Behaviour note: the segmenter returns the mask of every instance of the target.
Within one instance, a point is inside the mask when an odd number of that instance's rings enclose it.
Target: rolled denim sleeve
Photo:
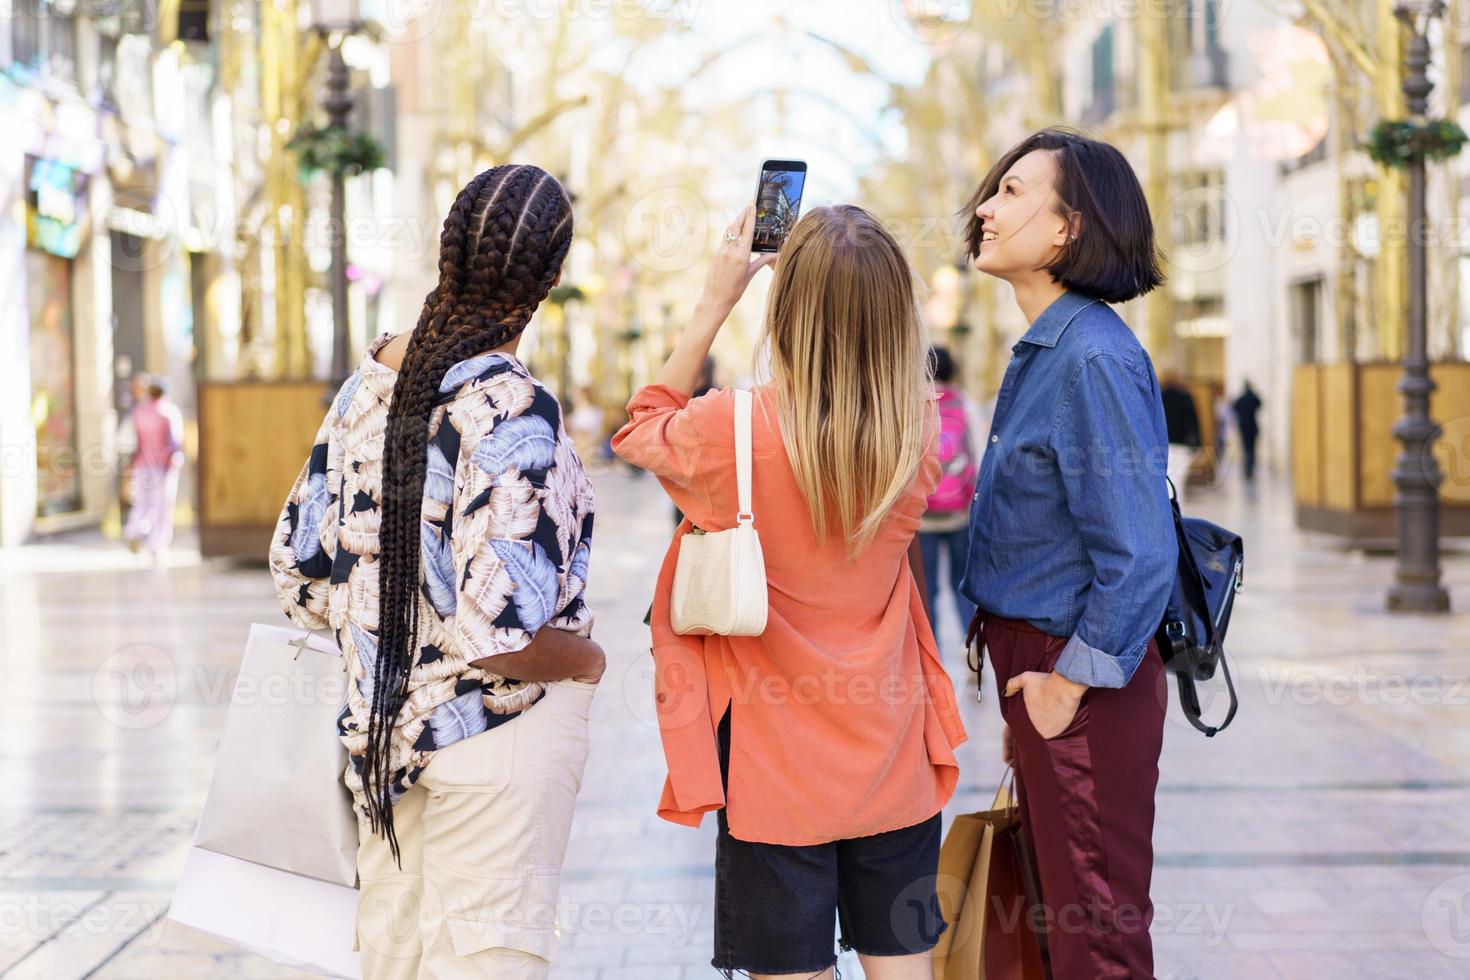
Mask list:
[[[1124,353],[1104,351],[1090,354],[1079,367],[1053,427],[1051,441],[1057,458],[1068,509],[1074,518],[1093,573],[1076,628],[1057,661],[1055,671],[1074,681],[1096,687],[1121,688],[1129,682],[1160,622],[1174,580],[1177,555],[1166,482],[1167,438],[1158,387],[1145,359]]]

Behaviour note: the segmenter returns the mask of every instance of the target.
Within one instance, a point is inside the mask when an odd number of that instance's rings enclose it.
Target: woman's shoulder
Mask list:
[[[785,454],[784,438],[780,423],[780,405],[778,393],[772,384],[764,383],[746,387],[752,398],[752,444],[755,455],[770,453]],[[716,396],[700,410],[702,428],[708,432],[707,438],[712,444],[733,446],[736,394],[738,388],[730,387],[711,392],[705,397]]]
[[[545,434],[555,441],[564,427],[560,404],[552,392],[517,359],[499,354],[486,354],[461,362],[450,369],[440,387],[441,401],[448,403],[447,414],[463,434],[478,438],[488,437],[496,430],[550,430]]]
[[[710,445],[726,445],[733,446],[736,387],[712,388],[690,398],[681,411],[697,434],[701,442]]]
[[[1146,355],[1143,346],[1136,333],[1113,307],[1102,301],[1095,301],[1078,312],[1076,325],[1079,329],[1067,331],[1074,343],[1058,346],[1077,363],[1092,361],[1100,357],[1113,357],[1133,365]]]

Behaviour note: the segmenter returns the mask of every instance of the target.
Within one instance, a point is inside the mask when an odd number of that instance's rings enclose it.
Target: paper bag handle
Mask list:
[[[997,792],[992,805],[992,810],[1013,809],[1018,806],[1015,791],[1015,772],[1013,766],[1008,765],[1001,778]]]

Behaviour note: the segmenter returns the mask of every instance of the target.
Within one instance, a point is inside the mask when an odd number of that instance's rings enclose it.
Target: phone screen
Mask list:
[[[755,224],[752,251],[757,252],[777,252],[798,220],[807,167],[803,161],[769,160],[763,164],[757,190]]]

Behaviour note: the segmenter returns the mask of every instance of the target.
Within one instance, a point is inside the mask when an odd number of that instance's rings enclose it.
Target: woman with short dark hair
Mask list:
[[[981,637],[1003,691],[1004,757],[1015,765],[1024,831],[1037,861],[1053,977],[1152,977],[1150,881],[1154,803],[1166,700],[1162,661],[1152,641],[1173,582],[1177,555],[1165,477],[1167,438],[1158,382],[1150,359],[1127,324],[1107,305],[1139,297],[1162,283],[1149,209],[1134,171],[1116,148],[1066,130],[1048,128],[1015,145],[990,171],[969,203],[968,250],[976,268],[1009,282],[1030,327],[1016,344],[999,393],[972,506],[968,567],[961,589],[978,607],[971,631]]]

